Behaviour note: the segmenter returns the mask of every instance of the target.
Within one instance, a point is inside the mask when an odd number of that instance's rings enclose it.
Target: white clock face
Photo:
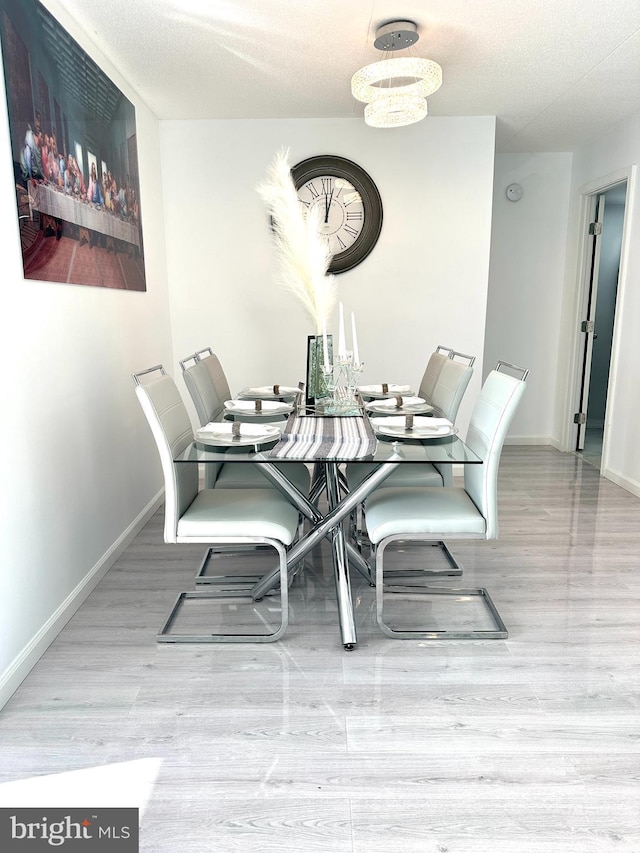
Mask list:
[[[360,236],[365,220],[364,206],[360,194],[350,182],[343,178],[327,175],[320,175],[302,184],[297,191],[299,201],[306,210],[316,209],[320,223],[319,234],[325,238],[331,254],[336,255],[350,248]]]

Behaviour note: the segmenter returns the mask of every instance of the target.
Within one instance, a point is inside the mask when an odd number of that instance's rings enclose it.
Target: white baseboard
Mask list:
[[[156,511],[164,499],[163,488],[147,505],[85,576],[17,656],[0,677],[0,709],[2,708],[62,629],[115,562]]]
[[[615,483],[636,496],[640,497],[640,483],[617,472],[615,472],[610,469],[603,469],[601,471],[601,475]]]

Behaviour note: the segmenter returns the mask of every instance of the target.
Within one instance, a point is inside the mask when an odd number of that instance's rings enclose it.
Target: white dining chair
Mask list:
[[[211,378],[212,383],[220,399],[224,402],[232,397],[228,380],[226,374],[218,357],[209,346],[196,352],[194,357],[198,363],[202,363],[207,370]]]
[[[425,375],[429,382],[422,381],[420,394],[433,409],[433,416],[444,418],[455,424],[460,404],[471,379],[475,357],[462,354],[452,349],[439,346],[430,358]],[[453,485],[451,465],[408,463],[399,466],[380,487],[424,485],[434,486]],[[371,463],[351,463],[347,468],[347,483],[351,489],[359,484],[373,468]],[[430,390],[424,390],[428,386]]]
[[[179,361],[186,386],[194,405],[200,426],[224,419],[224,402],[220,395],[220,388],[227,388],[226,379],[216,385],[214,379],[218,371],[219,362],[213,355],[200,359],[203,350]],[[204,483],[207,488],[245,489],[260,488],[277,488],[265,476],[259,467],[249,463],[217,463],[207,462],[204,466]],[[227,574],[218,574],[214,567],[214,559],[221,550],[211,547],[206,551],[196,574],[195,581],[197,585],[225,583],[227,579]],[[311,477],[309,469],[302,463],[289,463],[277,464],[285,476],[305,495],[309,494]],[[303,534],[304,520],[300,515],[298,536]],[[246,580],[256,582],[258,577],[246,574]],[[223,554],[229,549],[222,549]]]
[[[460,405],[473,373],[474,357],[444,346],[439,345],[430,357],[419,390],[419,395],[432,407],[434,416],[447,419],[454,425]],[[449,486],[453,484],[452,466],[448,464],[428,463],[407,463],[400,466],[381,484],[380,488],[403,486],[425,486],[434,487]],[[443,540],[437,544],[445,560],[441,568],[432,568],[427,574],[436,575],[460,576],[463,572]],[[346,476],[348,487],[353,490],[375,467],[366,462],[347,465]],[[362,542],[367,532],[363,528],[362,507],[353,516],[352,529],[358,541]],[[424,574],[424,570],[405,569],[404,575]]]
[[[485,588],[461,589],[385,584],[385,551],[392,543],[413,541],[428,542],[461,539],[495,539],[498,535],[497,484],[499,462],[506,434],[525,387],[528,370],[501,361],[484,382],[480,395],[474,407],[466,440],[466,445],[484,461],[482,465],[472,464],[464,466],[464,486],[451,486],[439,488],[417,487],[380,488],[370,495],[365,504],[366,525],[375,558],[376,592],[376,617],[381,630],[390,637],[420,639],[452,639],[505,638],[508,631]],[[385,594],[407,594],[414,602],[425,595],[454,597],[461,604],[478,598],[483,601],[493,621],[493,627],[476,629],[439,627],[434,624],[419,628],[393,627],[385,621]]]
[[[197,354],[193,354],[179,361],[184,381],[195,408],[198,419],[201,426],[213,420],[221,420],[224,413],[224,399],[220,394],[204,361],[198,361]]]
[[[443,366],[451,356],[453,350],[447,346],[438,345],[428,360],[425,370],[418,389],[418,396],[430,402],[441,370]]]
[[[204,360],[199,359],[197,353],[179,362],[185,384],[192,400],[201,426],[224,419],[224,400],[220,397],[219,388],[215,383],[213,377],[216,371],[215,364],[219,362],[215,356],[209,356]],[[272,485],[258,467],[250,464],[241,465],[230,463],[216,467],[208,463],[205,468],[206,485],[211,488],[261,488]],[[285,474],[306,496],[309,492],[310,476],[308,468],[302,463],[286,463]],[[207,363],[213,358],[213,366],[210,370]]]
[[[174,382],[161,365],[133,374],[136,394],[149,424],[160,458],[165,485],[164,543],[204,543],[216,546],[271,547],[278,555],[280,575],[280,620],[272,629],[260,632],[215,630],[215,626],[208,625],[205,632],[187,633],[177,629],[177,621],[189,602],[197,601],[200,608],[203,602],[219,599],[229,599],[230,608],[243,608],[242,617],[248,612],[256,612],[256,604],[250,592],[250,586],[243,582],[224,589],[181,592],[158,634],[158,641],[171,643],[262,642],[275,641],[284,634],[288,624],[288,598],[287,547],[293,542],[298,524],[298,513],[288,500],[271,487],[242,489],[200,488],[197,462],[175,462],[193,440],[192,426],[186,408]],[[264,616],[256,618],[264,626]]]

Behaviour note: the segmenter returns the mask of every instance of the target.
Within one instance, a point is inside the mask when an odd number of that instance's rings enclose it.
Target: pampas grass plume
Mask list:
[[[257,191],[265,203],[272,219],[273,240],[279,267],[278,280],[283,287],[299,298],[313,322],[316,334],[320,334],[335,302],[335,281],[333,276],[326,273],[332,258],[327,243],[319,234],[321,223],[317,208],[306,213],[299,201],[291,175],[288,149],[281,149],[270,166],[265,181],[258,186]]]

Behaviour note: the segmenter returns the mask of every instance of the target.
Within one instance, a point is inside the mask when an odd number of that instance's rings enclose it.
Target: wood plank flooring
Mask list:
[[[332,577],[317,551],[310,568],[291,587],[291,627],[282,641],[268,645],[158,645],[154,636],[180,589],[191,589],[203,548],[162,545],[162,514],[154,517],[59,636],[0,715],[0,805],[141,806],[141,851],[160,853],[548,853],[640,853],[640,502],[574,455],[543,447],[506,447],[500,473],[501,536],[496,542],[448,543],[465,568],[463,578],[439,583],[487,586],[509,629],[509,640],[420,642],[387,640],[375,627],[373,590],[353,574],[360,644],[349,654],[340,645]],[[252,555],[262,566],[272,565],[268,557]],[[249,558],[234,558],[241,571]]]

